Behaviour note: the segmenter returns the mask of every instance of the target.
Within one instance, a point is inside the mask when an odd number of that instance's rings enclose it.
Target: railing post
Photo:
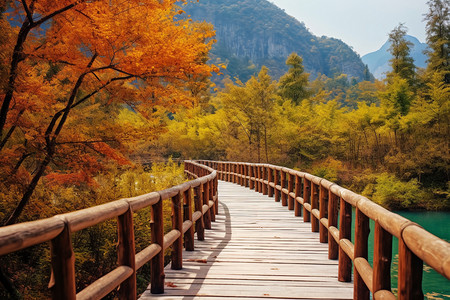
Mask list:
[[[209,186],[207,181],[205,184],[201,184],[202,190],[202,192],[203,206],[207,205],[209,208]],[[211,218],[210,209],[209,209],[204,213],[203,217],[204,221],[204,228],[207,229],[211,229]]]
[[[184,221],[188,220],[193,221],[192,214],[192,209],[191,192],[191,188],[190,188],[185,191],[183,196],[184,200],[184,206],[183,219]],[[193,251],[194,249],[194,226],[191,226],[186,232],[184,235],[184,239],[185,249],[188,251]]]
[[[301,194],[301,179],[299,175],[295,175],[295,189],[294,208],[294,212],[295,216],[301,216],[301,205],[297,200],[297,196],[298,198]]]
[[[127,212],[122,215],[118,216],[118,264],[122,266],[127,266],[133,269],[133,274],[121,284],[118,291],[118,295],[119,299],[136,299],[137,295],[136,275],[135,256],[135,241],[134,232],[133,217],[133,213],[130,206]]]
[[[57,237],[51,240],[51,254],[52,272],[51,281],[49,285],[52,293],[52,299],[63,299],[76,300],[75,270],[75,258],[72,245],[69,226],[66,221],[65,228]]]
[[[214,199],[214,184],[213,180],[211,180],[207,182],[208,188],[208,192],[209,194],[208,199],[209,197],[208,205],[209,207],[209,201],[213,201],[214,203],[214,205],[211,206],[209,212],[210,210],[210,217],[212,222],[215,222],[216,208],[215,204]]]
[[[378,221],[375,221],[374,238],[374,246],[373,269],[373,294],[380,290],[391,290],[391,277],[390,273],[391,269],[392,253],[392,235],[388,232],[380,225]]]
[[[246,186],[246,179],[245,174],[246,170],[245,169],[245,163],[241,163],[240,169],[241,179],[241,186]]]
[[[275,196],[275,200],[276,202],[280,202],[280,192],[277,186],[279,181],[279,173],[277,169],[275,167],[274,172],[274,178],[275,190],[274,188]]]
[[[221,180],[226,181],[227,181],[227,166],[226,162],[222,162],[221,164],[222,174]]]
[[[223,162],[221,163],[222,167],[221,165],[222,169],[222,180],[224,181],[228,181],[227,178],[227,163],[225,162]]]
[[[329,193],[328,212],[328,222],[329,228],[333,227],[337,228],[338,220],[338,201],[339,197],[332,192],[330,187]],[[338,244],[329,230],[328,231],[328,258],[334,260],[338,258],[339,249],[339,245]]]
[[[312,182],[305,177],[303,179],[303,197],[304,201],[303,210],[303,218],[304,222],[310,222],[310,213],[307,209],[305,205],[306,204],[310,203],[310,194],[311,190],[310,189],[311,183]]]
[[[183,223],[182,218],[181,201],[181,197],[180,193],[172,197],[172,228],[178,230],[181,234],[173,244],[172,249],[172,255],[171,269],[178,270],[182,269],[182,262],[183,240]]]
[[[351,240],[351,232],[352,210],[352,206],[345,201],[341,196],[340,199],[340,213],[339,238],[340,240],[344,239]],[[342,282],[351,282],[352,263],[351,259],[340,246],[339,249],[339,265],[338,280]]]
[[[217,162],[216,165],[217,175],[218,179],[223,180],[222,165],[222,163],[221,162]]]
[[[259,183],[260,175],[260,170],[258,165],[256,165],[254,166],[255,170],[254,168],[255,182],[255,192],[260,192],[260,181]]]
[[[203,205],[202,189],[201,185],[194,187],[194,199],[195,211],[198,211],[202,213]],[[204,240],[204,230],[205,232],[204,219],[202,215],[196,222],[195,227],[196,225],[197,238],[200,242]]]
[[[262,185],[263,183],[263,195],[268,195],[268,188],[269,184],[268,177],[268,169],[266,165],[264,165],[263,167],[262,165],[263,175],[263,181],[266,180],[267,180],[267,184],[263,182]]]
[[[219,213],[219,207],[218,190],[218,178],[216,177],[214,181],[214,188],[213,195],[215,198],[215,214],[218,215]]]
[[[283,191],[286,185],[286,173],[285,173],[282,168],[280,171],[281,177],[281,202],[282,206],[286,206],[288,205],[287,200],[287,196]]]
[[[319,221],[320,221],[324,218],[327,218],[328,214],[328,206],[326,202],[327,202],[328,196],[328,191],[324,186],[320,185],[319,198],[319,207],[320,211],[319,216]],[[320,242],[321,243],[327,243],[328,241],[328,230],[322,223],[322,222],[319,222]]]
[[[319,221],[318,219],[312,212],[319,209],[319,200],[318,185],[311,181],[311,228],[312,232],[319,232]]]
[[[289,173],[288,190],[289,194],[288,195],[288,209],[290,210],[294,210],[294,201],[295,201],[294,197],[292,197],[290,193],[293,192],[294,192],[294,175],[293,175]]]
[[[158,244],[161,248],[160,252],[152,258],[151,263],[151,294],[160,294],[164,293],[164,282],[165,278],[164,267],[164,235],[163,212],[163,201],[161,197],[158,202],[152,206],[151,236],[152,243]]]
[[[355,234],[354,257],[355,259],[359,257],[363,258],[367,260],[368,258],[368,238],[370,229],[369,228],[369,218],[362,213],[357,206],[356,210],[355,223]],[[354,270],[354,299],[368,300],[370,297],[370,292],[369,288],[365,284],[361,273],[360,275],[355,265]]]
[[[270,183],[273,183],[274,181],[273,171],[272,167],[269,166],[268,169],[268,180],[269,184],[268,189],[268,195],[269,197],[273,197],[274,193],[274,189],[271,185],[270,187]]]
[[[244,166],[245,183],[245,187],[250,187],[250,179],[246,178],[249,177],[249,167],[247,163],[245,163]]]
[[[263,169],[262,165],[258,165],[258,172],[259,176],[258,174],[259,180],[258,179],[259,189],[259,193],[263,193],[263,186],[264,186],[263,182],[263,178],[264,174],[263,173]]]
[[[422,260],[415,255],[407,246],[404,242],[402,237],[397,240],[399,244],[398,249],[399,249],[398,276],[398,300],[417,299],[424,299],[422,288],[422,284],[423,264]]]
[[[238,184],[242,186],[245,184],[243,184],[242,167],[242,163],[238,163],[238,173],[237,171],[238,175]]]
[[[249,172],[249,187],[250,189],[254,189],[255,187],[254,182],[255,181],[251,178],[254,177],[253,166],[251,163],[249,166],[248,164]]]
[[[257,170],[257,192],[262,193],[262,187],[261,180],[262,176],[261,167],[259,164],[256,166]]]
[[[246,185],[246,176],[245,163],[243,163],[242,162],[241,167],[240,173],[242,177],[241,185],[245,187]]]

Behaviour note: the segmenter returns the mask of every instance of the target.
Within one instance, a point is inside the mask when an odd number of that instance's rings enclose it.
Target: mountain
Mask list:
[[[362,57],[363,62],[368,65],[370,71],[374,76],[376,78],[380,80],[384,79],[386,76],[385,74],[391,70],[389,65],[389,61],[392,57],[389,51],[390,45],[389,39],[380,49],[374,52],[367,54]],[[426,61],[427,57],[423,52],[428,49],[427,43],[422,43],[416,38],[406,34],[405,39],[413,44],[410,55],[414,60],[415,66],[421,68],[425,68],[427,65]]]
[[[344,73],[350,78],[354,77],[362,81],[364,74],[364,65],[359,56],[350,47],[340,40],[332,38],[315,36],[309,32],[305,25],[287,14],[283,10],[266,0],[201,0],[182,7],[193,20],[206,21],[213,24],[215,29],[217,42],[211,52],[211,58],[213,62],[219,61],[227,64],[227,69],[224,73],[232,78],[237,77],[243,81],[248,79],[264,65],[269,68],[274,79],[277,79],[286,72],[288,68],[285,64],[287,58],[293,51],[302,56],[306,72],[310,73],[313,78],[320,74],[324,74],[330,77]]]

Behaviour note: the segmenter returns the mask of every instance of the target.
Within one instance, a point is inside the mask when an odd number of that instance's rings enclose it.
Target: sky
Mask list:
[[[407,34],[414,36],[422,42],[426,42],[424,15],[428,10],[427,0],[268,0],[270,1],[298,20],[304,23],[307,28],[316,36],[326,36],[340,39],[353,48],[356,52],[362,56],[368,53],[378,50],[388,40],[388,35],[399,23],[403,23],[408,29]]]

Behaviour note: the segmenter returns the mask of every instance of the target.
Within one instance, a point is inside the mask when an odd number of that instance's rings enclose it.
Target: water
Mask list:
[[[397,213],[410,220],[417,223],[431,233],[448,242],[450,242],[450,212],[397,212]],[[431,268],[424,264],[423,282],[422,287],[426,298],[431,299],[450,299],[450,281],[445,278]],[[398,244],[396,239],[393,243],[393,254],[398,254]],[[393,266],[397,267],[398,258],[396,255],[393,261]],[[392,286],[397,285],[396,278],[392,278],[395,279],[395,283],[393,282]]]
[[[450,212],[395,212],[398,214],[418,224],[431,233],[448,242],[450,242]],[[425,299],[441,299],[450,300],[450,281],[438,273],[428,266],[424,264],[423,282],[422,286],[425,297]],[[398,257],[398,241],[394,236],[393,241],[393,258],[391,268],[391,285],[394,292],[397,292],[397,279]],[[372,265],[373,253],[373,243],[374,239],[373,235],[374,231],[374,223],[371,219],[370,225],[369,246],[369,261]],[[352,233],[354,233],[354,212],[353,215],[353,228]],[[352,235],[352,240],[354,243],[354,238]]]

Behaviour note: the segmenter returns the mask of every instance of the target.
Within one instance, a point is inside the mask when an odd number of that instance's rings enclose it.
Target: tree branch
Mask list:
[[[33,26],[31,27],[35,27],[40,25],[57,15],[69,10],[74,7],[83,2],[85,1],[81,0],[78,0],[73,3],[58,10],[57,10],[50,14],[33,23]]]
[[[27,16],[28,20],[30,24],[30,26],[33,26],[34,23],[32,15],[33,15],[32,11],[30,9],[27,4],[25,0],[23,0],[21,1]],[[33,4],[34,0],[33,2],[32,0],[32,6]]]
[[[83,144],[83,145],[99,143],[109,142],[113,142],[117,141],[112,139],[108,139],[106,140],[102,140],[84,141],[72,141],[62,142],[58,142],[57,145],[72,144]]]
[[[0,138],[3,138],[3,132],[10,109],[10,105],[14,92],[18,70],[19,63],[24,59],[23,46],[31,30],[57,15],[62,13],[74,7],[85,0],[78,0],[71,4],[53,12],[37,21],[36,22],[32,20],[32,11],[26,4],[25,0],[21,0],[27,13],[27,17],[20,29],[14,49],[10,66],[8,83],[2,105],[0,109]],[[32,8],[35,0],[32,0],[31,7]]]
[[[6,143],[9,139],[17,127],[17,123],[19,119],[24,112],[26,110],[22,109],[17,116],[15,123],[15,125],[14,125],[10,128],[8,132],[0,143],[0,151],[2,150]]]
[[[111,79],[107,82],[101,86],[96,90],[87,95],[76,102],[70,107],[70,109],[74,108],[79,105],[81,104],[88,99],[102,90],[115,81],[129,79],[135,77],[133,76],[125,76],[123,77],[118,77]]]
[[[87,73],[83,73],[78,79],[73,89],[65,110],[53,135],[52,139],[52,143],[54,143],[56,139],[63,127],[71,109],[76,96]],[[87,68],[93,67],[92,66],[98,55],[99,54],[95,53],[88,64]]]

